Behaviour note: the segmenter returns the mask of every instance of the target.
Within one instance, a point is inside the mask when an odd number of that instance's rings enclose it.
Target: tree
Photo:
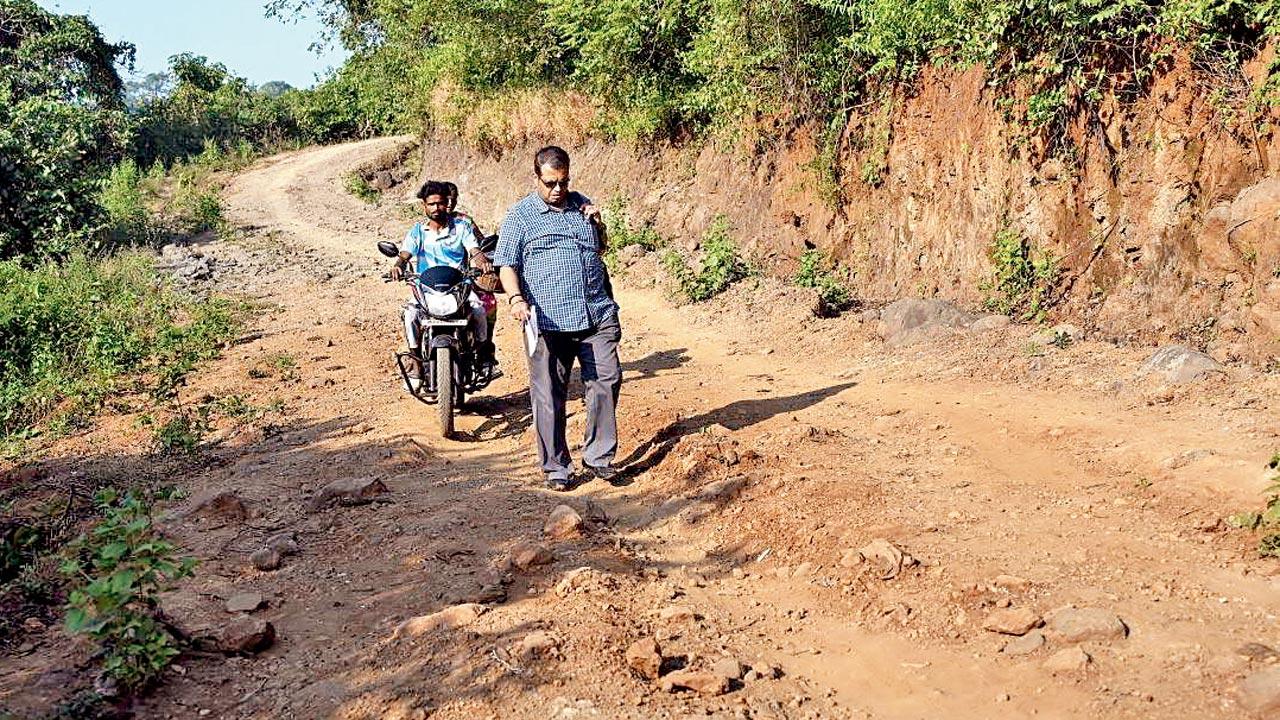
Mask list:
[[[126,81],[126,103],[130,109],[136,109],[148,103],[155,102],[168,95],[174,89],[174,78],[172,74],[167,72],[156,72],[147,74],[139,80]]]
[[[101,212],[94,200],[97,182],[108,165],[120,157],[127,142],[128,127],[118,66],[132,67],[133,45],[106,43],[97,27],[86,17],[57,15],[43,10],[31,0],[0,0],[0,259],[31,255],[58,255],[93,235],[100,225]]]
[[[269,98],[277,98],[289,91],[294,90],[294,87],[288,83],[283,81],[272,81],[262,84],[257,90]]]

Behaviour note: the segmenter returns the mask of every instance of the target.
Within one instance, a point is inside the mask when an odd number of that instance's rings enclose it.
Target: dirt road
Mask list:
[[[237,179],[227,193],[230,215],[248,236],[204,251],[235,264],[227,276],[269,304],[252,341],[234,347],[184,393],[188,398],[237,396],[277,410],[249,423],[220,422],[211,466],[181,480],[194,494],[232,489],[253,511],[248,522],[184,516],[168,526],[203,562],[194,582],[167,603],[172,614],[208,624],[225,622],[224,601],[237,591],[261,592],[279,636],[276,646],[253,658],[192,659],[138,710],[145,717],[340,718],[748,717],[752,718],[1241,717],[1236,685],[1274,662],[1245,643],[1280,648],[1280,565],[1256,558],[1249,535],[1222,530],[1216,519],[1261,504],[1262,464],[1280,446],[1275,377],[1240,375],[1175,390],[1130,381],[1144,353],[1086,342],[1027,358],[1024,327],[891,349],[853,317],[822,321],[792,312],[778,286],[745,284],[707,307],[675,308],[647,283],[643,261],[619,279],[624,328],[623,456],[632,484],[621,489],[590,482],[565,495],[543,491],[533,463],[519,339],[504,317],[498,345],[508,375],[476,401],[453,441],[434,437],[431,410],[404,395],[392,374],[401,289],[381,283],[374,240],[399,235],[407,223],[391,199],[369,206],[341,190],[341,173],[402,141],[390,139],[299,152],[264,161]],[[726,670],[726,657],[750,668],[726,693],[668,692],[629,669],[624,652],[643,637],[657,639],[665,672]],[[374,476],[390,488],[384,502],[309,512],[308,503],[326,482]],[[274,571],[256,571],[247,560],[265,537],[293,531],[302,550]],[[580,538],[546,538],[543,523],[560,502],[597,521]],[[881,564],[869,548],[878,539],[910,555]],[[474,601],[470,607],[401,628],[402,622]],[[570,420],[571,437],[582,433],[579,405]]]

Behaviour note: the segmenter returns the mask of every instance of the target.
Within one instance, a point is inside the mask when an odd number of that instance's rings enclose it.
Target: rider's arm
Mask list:
[[[393,279],[398,280],[403,276],[403,272],[407,263],[413,257],[409,252],[401,251],[395,260],[389,274]]]

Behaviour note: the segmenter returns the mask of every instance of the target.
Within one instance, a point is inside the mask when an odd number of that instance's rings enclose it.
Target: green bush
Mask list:
[[[115,390],[146,387],[160,396],[169,396],[197,361],[214,356],[220,344],[234,332],[241,310],[231,302],[217,299],[197,302],[168,289],[154,269],[151,257],[140,254],[126,254],[98,262],[76,254],[59,263],[27,268],[14,261],[0,262],[0,437],[27,436],[40,421],[81,418]]]
[[[805,251],[799,259],[799,267],[793,281],[797,286],[817,289],[819,293],[820,313],[824,316],[834,316],[852,307],[854,303],[853,294],[839,276],[839,268],[823,253],[817,249]]]
[[[94,201],[102,174],[120,157],[127,142],[128,126],[116,64],[131,62],[133,50],[129,44],[107,44],[96,27],[84,17],[56,15],[43,10],[30,0],[0,0],[0,260],[28,255],[37,257],[57,255],[90,243],[105,223],[104,213]]]
[[[1034,248],[1029,240],[1012,228],[1004,227],[994,235],[988,255],[993,267],[991,276],[980,284],[980,288],[985,296],[984,304],[989,309],[1003,314],[1014,315],[1023,320],[1041,321],[1050,304],[1050,293],[1059,277],[1058,260],[1050,254]]]
[[[749,264],[740,257],[731,236],[732,228],[727,218],[722,215],[716,217],[702,238],[700,244],[701,256],[697,271],[693,269],[677,249],[670,249],[663,257],[663,266],[675,281],[680,294],[690,302],[700,302],[711,298],[727,289],[732,283],[751,275],[753,271]]]
[[[195,561],[190,558],[177,559],[175,546],[162,538],[152,525],[150,504],[131,492],[120,497],[115,491],[103,491],[96,497],[103,519],[68,547],[68,558],[61,568],[74,584],[67,603],[66,625],[68,632],[86,634],[101,646],[103,671],[127,690],[141,688],[153,682],[179,653],[178,641],[158,618],[158,596],[194,571]]]
[[[666,243],[650,223],[637,224],[631,215],[627,198],[621,195],[614,195],[601,211],[608,230],[608,247],[604,255],[604,260],[611,271],[616,272],[620,270],[618,266],[618,254],[623,248],[634,245],[641,247],[650,252],[657,250]]]
[[[109,244],[112,248],[150,242],[153,232],[150,212],[146,204],[147,193],[143,186],[144,178],[137,165],[132,159],[126,159],[113,167],[103,185],[98,199],[106,213],[109,224],[107,234]]]
[[[380,193],[370,185],[363,175],[357,172],[351,172],[343,176],[343,184],[348,193],[368,204],[376,204],[380,197]]]

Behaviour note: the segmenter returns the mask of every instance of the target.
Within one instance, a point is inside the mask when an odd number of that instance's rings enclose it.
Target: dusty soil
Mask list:
[[[341,174],[404,141],[384,139],[277,155],[236,178],[226,197],[243,237],[199,248],[223,268],[220,286],[267,303],[252,332],[189,382],[184,400],[235,395],[274,410],[252,421],[220,420],[201,461],[172,476],[194,498],[210,491],[234,490],[252,513],[246,521],[188,516],[191,498],[165,507],[164,529],[202,562],[196,576],[164,602],[166,611],[192,628],[228,623],[224,602],[238,592],[261,592],[279,637],[272,648],[249,657],[184,656],[158,689],[133,707],[141,718],[542,718],[547,717],[970,718],[1043,716],[1069,718],[1239,718],[1236,685],[1274,660],[1239,652],[1247,642],[1280,648],[1280,562],[1256,558],[1253,535],[1224,529],[1219,518],[1262,503],[1263,464],[1280,445],[1277,378],[1232,367],[1226,377],[1174,388],[1134,379],[1147,351],[1087,341],[1028,352],[1031,327],[952,335],[892,348],[856,317],[813,319],[793,291],[768,281],[743,283],[707,306],[675,308],[653,284],[651,259],[637,260],[619,280],[623,319],[622,463],[632,484],[618,489],[592,481],[562,495],[543,490],[534,464],[519,339],[509,319],[498,326],[506,376],[475,401],[452,441],[436,437],[430,410],[399,389],[390,356],[399,343],[400,288],[382,283],[374,240],[399,236],[407,222],[393,197],[369,206],[342,191]],[[48,709],[86,678],[86,648],[50,628],[0,664],[0,704],[23,716]],[[1070,642],[1059,636],[1025,656],[1001,651],[1012,636],[983,629],[991,613],[1008,608],[1045,616],[1068,607],[1101,609],[1122,619],[1127,637]],[[85,472],[146,467],[152,462],[149,435],[122,415],[56,447],[48,463]],[[727,656],[753,670],[720,695],[665,691],[626,666],[628,645],[655,637],[669,672],[710,669]],[[309,510],[311,498],[333,479],[379,478],[391,491],[372,504]],[[253,569],[248,556],[278,532],[294,532],[301,550],[272,572]],[[543,523],[561,502],[594,520],[583,537],[544,538]],[[413,634],[400,623],[471,601],[488,610]],[[919,562],[886,568],[851,551],[884,539]],[[522,570],[510,560],[534,541],[551,553]],[[1083,668],[1045,662],[1076,646],[1088,655]],[[484,197],[471,205],[498,208],[515,197]],[[571,435],[581,433],[581,408],[573,408]],[[574,174],[588,193],[593,178]]]

